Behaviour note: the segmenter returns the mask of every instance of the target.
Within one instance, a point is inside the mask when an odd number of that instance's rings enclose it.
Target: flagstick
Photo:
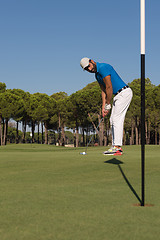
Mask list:
[[[145,204],[145,0],[141,0],[141,161],[142,179],[142,197],[141,206],[144,206]]]

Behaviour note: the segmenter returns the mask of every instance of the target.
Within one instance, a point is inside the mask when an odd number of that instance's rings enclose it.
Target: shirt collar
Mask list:
[[[96,62],[97,72],[96,73],[100,72],[99,71],[99,62]]]

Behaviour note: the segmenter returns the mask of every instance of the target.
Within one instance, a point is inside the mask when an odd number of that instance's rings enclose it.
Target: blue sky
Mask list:
[[[78,1],[74,0],[61,0],[57,1],[53,0],[0,0],[0,82],[5,82],[8,89],[19,88],[31,93],[40,92],[50,95],[57,92],[64,91],[69,95],[81,89],[95,80],[93,74],[82,71],[79,64],[81,58],[86,56],[100,62],[105,62],[111,64],[126,83],[130,82],[136,78],[140,78],[140,0],[98,0],[82,0]],[[160,0],[154,0],[152,1],[146,0],[146,78],[150,78],[151,82],[156,85],[160,84],[159,78],[160,66],[159,61],[160,45],[160,16],[159,12],[160,8]]]

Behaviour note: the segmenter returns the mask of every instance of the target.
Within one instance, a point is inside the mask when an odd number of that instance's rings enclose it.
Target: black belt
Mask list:
[[[127,88],[128,88],[130,87],[126,85],[126,87],[125,85],[122,89],[118,90],[116,94],[115,95],[119,94],[121,91]]]

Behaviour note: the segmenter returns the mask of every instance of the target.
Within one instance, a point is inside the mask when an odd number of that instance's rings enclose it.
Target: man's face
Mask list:
[[[92,60],[90,60],[89,65],[84,69],[87,71],[91,73],[96,73],[97,71],[96,63]]]

